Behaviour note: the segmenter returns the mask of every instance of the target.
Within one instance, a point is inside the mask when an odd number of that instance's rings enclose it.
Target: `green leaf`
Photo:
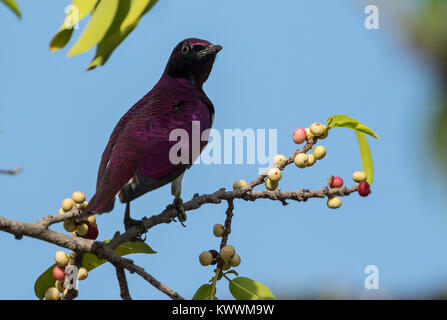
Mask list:
[[[345,115],[333,115],[327,119],[327,124],[328,128],[338,127],[342,127],[352,129],[363,132],[377,139],[379,139],[378,135],[375,132],[359,121]]]
[[[1,1],[7,6],[15,13],[18,18],[21,18],[21,13],[19,8],[15,0],[0,0]]]
[[[197,290],[192,299],[193,300],[219,300],[217,299],[219,298],[215,297],[216,289],[212,290],[212,285],[208,284],[204,284]]]
[[[367,176],[367,180],[370,185],[372,184],[374,175],[374,168],[372,156],[369,146],[368,142],[364,133],[356,130],[356,134],[358,142],[361,158],[363,170],[366,174]]]
[[[104,39],[98,44],[96,53],[94,58],[86,70],[91,70],[98,66],[105,64],[113,52],[127,37],[135,28],[138,24],[142,16],[152,8],[158,0],[133,0],[129,8],[127,0],[127,8],[120,5],[119,13],[115,18]]]
[[[50,52],[63,48],[67,44],[73,34],[75,21],[71,21],[76,17],[72,16],[73,12],[72,11],[67,13],[62,26],[52,39],[50,43]],[[77,13],[78,15],[78,22],[85,18],[89,13],[93,11],[98,1],[99,0],[73,0],[71,6],[76,7],[78,11]]]
[[[91,19],[85,29],[80,38],[70,50],[66,56],[72,56],[80,54],[89,50],[103,39],[112,23],[117,12],[118,7],[120,0],[108,0],[106,1],[100,1],[94,10]]]
[[[47,289],[54,286],[56,281],[53,276],[52,271],[55,265],[54,263],[52,266],[51,266],[44,272],[39,276],[34,285],[34,291],[36,296],[41,300],[44,298]]]
[[[229,281],[229,289],[232,295],[238,300],[274,300],[275,298],[269,289],[264,285],[251,279],[244,277],[239,277]]]
[[[40,299],[44,298],[46,290],[49,288],[54,286],[55,280],[52,274],[52,271],[55,265],[55,263],[39,276],[35,283],[34,288],[35,295]],[[114,251],[121,256],[124,256],[130,254],[139,253],[152,254],[157,253],[149,246],[143,242],[126,242],[117,247]],[[102,259],[98,259],[94,254],[89,253],[85,253],[83,257],[82,266],[90,271],[103,264],[108,261]],[[106,243],[111,240],[107,240]]]

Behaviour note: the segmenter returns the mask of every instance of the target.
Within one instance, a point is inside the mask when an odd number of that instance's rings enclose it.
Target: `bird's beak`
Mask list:
[[[197,53],[197,57],[201,59],[202,58],[212,55],[216,55],[222,48],[222,46],[218,45],[211,45],[198,52]]]

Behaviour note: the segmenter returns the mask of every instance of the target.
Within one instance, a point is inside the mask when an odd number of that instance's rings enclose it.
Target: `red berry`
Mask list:
[[[359,183],[358,187],[358,191],[359,195],[365,197],[369,195],[371,191],[370,190],[370,186],[368,182],[367,181],[363,181]]]
[[[89,225],[88,226],[88,230],[85,236],[84,237],[85,239],[89,239],[94,240],[98,237],[99,232],[97,226],[91,224]]]
[[[343,186],[343,179],[341,177],[335,176],[337,177],[333,177],[330,185],[331,188],[339,188]]]
[[[63,281],[65,277],[65,267],[56,265],[53,270],[53,276],[56,280]]]
[[[306,131],[302,128],[298,128],[294,131],[293,135],[293,139],[296,144],[300,144],[304,142],[306,139]]]

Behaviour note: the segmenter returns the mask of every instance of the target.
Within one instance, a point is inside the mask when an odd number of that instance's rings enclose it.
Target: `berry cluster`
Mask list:
[[[371,191],[370,190],[370,186],[367,181],[367,176],[365,172],[357,171],[353,173],[352,177],[354,181],[359,183],[357,190],[360,196],[365,197],[369,195]],[[342,203],[341,198],[336,196],[333,196],[328,198],[327,205],[330,208],[335,209],[340,207]],[[332,178],[330,185],[331,188],[339,188],[343,186],[343,179],[337,176]]]
[[[66,270],[66,266],[73,263],[71,256],[62,251],[57,251],[54,257],[56,264],[52,271],[53,276],[55,280],[55,285],[46,290],[45,299],[48,300],[59,300],[60,298],[65,296],[68,290],[65,286]],[[81,237],[88,239],[95,240],[98,236],[99,233],[95,216],[91,215],[82,222],[78,223],[73,219],[64,220],[64,229],[75,237]],[[79,191],[73,193],[71,198],[64,199],[60,208],[58,214],[62,214],[71,211],[75,206],[79,209],[84,209],[87,205],[85,194]],[[77,280],[83,280],[88,277],[88,273],[87,269],[80,267],[77,271]]]
[[[67,232],[71,232],[75,236],[83,237],[84,238],[94,240],[98,237],[99,231],[96,223],[96,219],[94,215],[91,215],[84,221],[80,223],[75,223],[74,219],[64,220],[64,228]],[[73,193],[72,198],[67,198],[63,200],[61,209],[59,210],[59,214],[61,214],[69,211],[75,206],[81,209],[85,208],[87,206],[88,202],[85,201],[85,196],[81,191],[77,191]]]
[[[64,279],[65,281],[65,270],[66,266],[70,263],[71,257],[63,251],[57,251],[54,256],[56,264],[52,272],[53,276],[55,280],[55,286],[48,288],[45,294],[45,300],[59,300],[61,297],[61,293],[64,297],[67,293],[69,288],[65,288]],[[85,280],[88,276],[88,271],[82,267],[78,269],[77,280]]]
[[[219,263],[224,271],[228,270],[232,267],[236,267],[240,265],[241,261],[241,257],[236,253],[235,248],[231,245],[226,245],[221,248],[220,253],[215,250],[203,251],[199,256],[199,260],[200,264],[204,266],[213,265]],[[217,237],[222,237],[225,232],[225,227],[221,224],[215,224],[213,228],[213,234]]]

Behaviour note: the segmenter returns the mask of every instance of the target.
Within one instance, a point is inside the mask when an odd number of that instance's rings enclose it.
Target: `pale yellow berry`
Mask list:
[[[73,220],[65,220],[63,226],[64,224],[64,229],[68,232],[72,232],[76,230],[76,225]]]
[[[307,166],[309,166],[309,167],[315,164],[316,160],[314,155],[312,154],[308,154],[307,157]]]
[[[235,249],[234,247],[230,245],[226,245],[221,249],[219,254],[222,259],[226,262],[228,262],[235,254]]]
[[[96,219],[95,215],[90,215],[92,216],[89,216],[86,220],[88,224],[96,224]]]
[[[229,263],[232,267],[236,267],[240,265],[241,261],[241,257],[237,254],[236,254],[230,259]]]
[[[73,193],[72,196],[73,201],[77,204],[82,204],[85,200],[86,199],[85,194],[79,191],[77,191]]]
[[[323,159],[325,157],[326,153],[326,148],[324,146],[320,145],[314,148],[316,149],[313,150],[313,154],[316,159],[319,160]]]
[[[221,224],[215,224],[213,228],[213,234],[217,237],[222,237],[222,235],[223,235],[225,231],[225,227]]]
[[[278,181],[274,181],[268,178],[266,178],[265,183],[266,188],[270,191],[273,191],[277,189],[279,183]]]
[[[88,203],[89,202],[85,201],[81,204],[79,204],[79,207],[82,209],[86,208],[88,204]]]
[[[88,231],[88,225],[84,223],[83,223],[76,226],[76,231],[77,235],[82,236],[86,235]]]
[[[301,153],[299,153],[295,156],[294,161],[295,165],[300,168],[305,168],[307,166],[308,162],[308,158],[307,154]]]
[[[330,208],[335,209],[340,207],[342,203],[340,198],[335,196],[330,198],[329,198],[327,202],[327,206]]]
[[[84,267],[80,267],[82,268],[79,268],[78,273],[78,280],[83,281],[81,280],[85,280],[88,276],[88,273],[87,269],[84,268]]]
[[[66,213],[65,212],[61,207],[58,212],[58,216],[60,214]]]
[[[308,140],[312,138],[313,136],[313,135],[310,130],[310,128],[305,128],[306,134],[306,139]]]
[[[278,168],[271,168],[268,172],[267,174],[269,179],[273,181],[279,181],[281,179],[282,175],[282,173],[280,169]]]
[[[357,182],[359,182],[367,180],[367,176],[365,172],[361,171],[355,171],[352,176],[353,180]]]
[[[57,280],[55,282],[55,286],[58,290],[59,292],[63,292],[64,288],[63,283],[63,281]]]
[[[47,289],[45,293],[45,299],[48,300],[58,300],[59,298],[59,294],[60,294],[59,290],[55,287],[51,287]]]
[[[325,126],[320,123],[313,123],[310,127],[310,131],[313,135],[317,137],[321,136],[324,132],[325,128]]]
[[[67,254],[63,251],[57,251],[54,256],[56,264],[60,266],[65,266],[68,264],[69,260],[69,258]]]
[[[280,154],[279,154],[274,157],[273,162],[276,165],[278,165],[285,161],[287,159],[284,155]]]
[[[213,260],[213,257],[211,253],[207,251],[203,251],[199,256],[199,261],[202,266],[207,266],[211,264]]]
[[[62,205],[62,209],[66,212],[70,211],[72,208],[74,204],[74,202],[71,198],[67,198],[63,200]]]
[[[239,179],[241,180],[236,180],[233,185],[233,190],[243,189],[247,187],[248,185],[248,184],[245,180]]]

